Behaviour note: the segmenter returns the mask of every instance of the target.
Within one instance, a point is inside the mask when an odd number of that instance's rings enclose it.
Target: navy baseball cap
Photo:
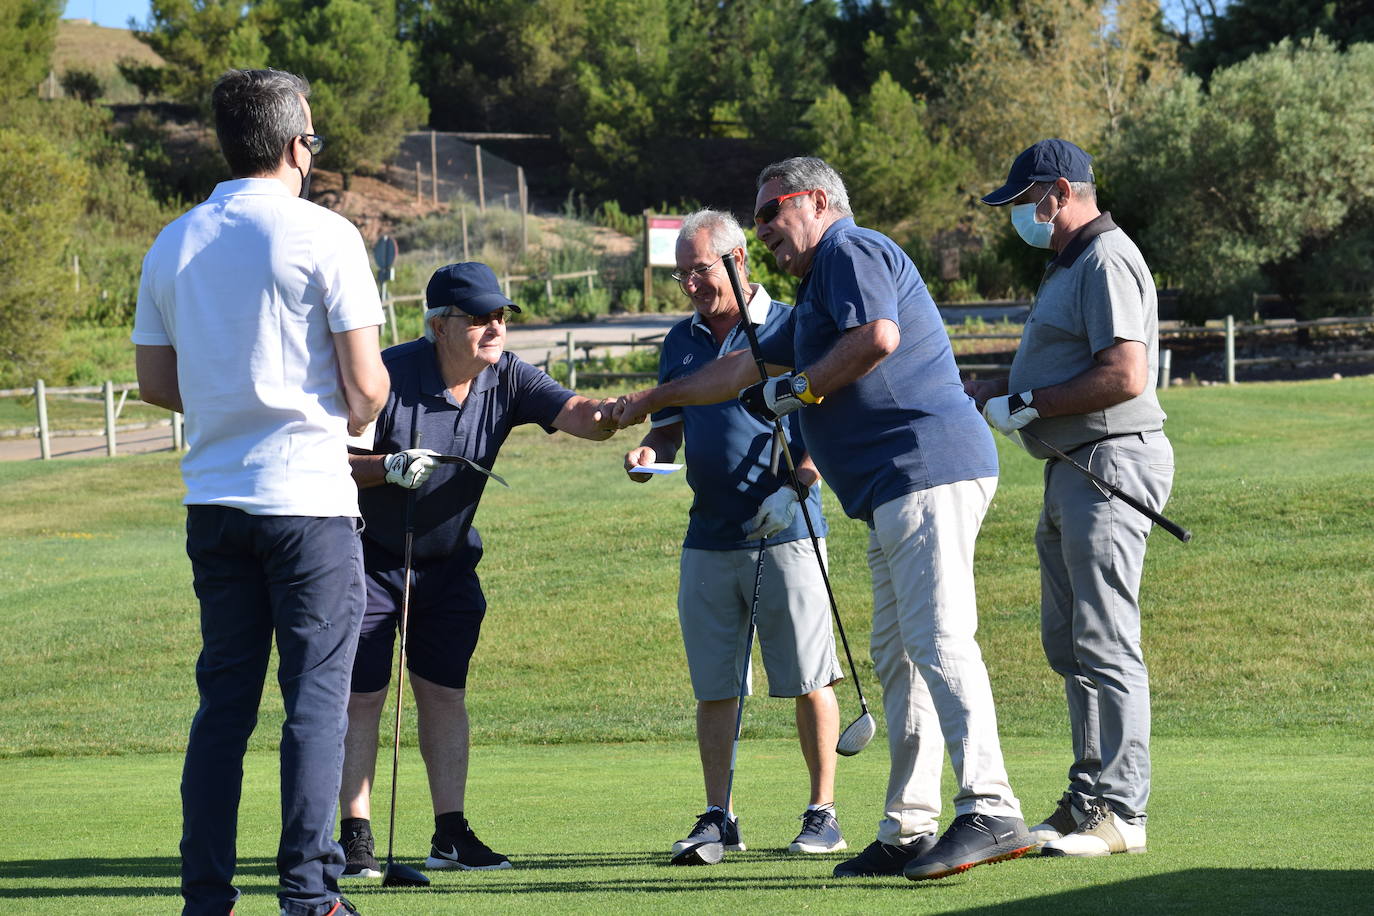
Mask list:
[[[481,317],[503,307],[519,313],[520,308],[504,295],[495,274],[488,265],[478,262],[463,262],[440,267],[432,276],[427,286],[425,295],[427,308],[456,307],[470,316]]]
[[[1060,139],[1047,139],[1038,142],[1022,152],[1013,162],[1005,184],[982,198],[983,203],[993,206],[1000,206],[1010,202],[1037,182],[1052,182],[1062,177],[1071,182],[1093,182],[1092,157],[1073,143]]]

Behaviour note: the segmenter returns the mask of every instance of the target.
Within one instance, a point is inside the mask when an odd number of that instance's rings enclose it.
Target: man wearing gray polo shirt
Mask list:
[[[1010,204],[1013,226],[1028,245],[1053,250],[1007,379],[966,382],[966,388],[993,427],[1021,443],[1034,458],[1046,459],[1043,508],[1036,534],[1042,585],[1041,614],[1042,643],[1051,667],[1064,678],[1074,752],[1066,790],[1053,814],[1031,829],[1045,856],[1095,856],[1146,851],[1146,805],[1150,788],[1150,707],[1148,677],[1141,649],[1138,594],[1151,520],[1106,494],[1019,430],[1033,433],[1156,510],[1162,510],[1172,488],[1173,450],[1162,429],[1165,417],[1151,383],[1157,373],[1157,301],[1151,275],[1136,245],[1097,207],[1090,156],[1070,142],[1052,138],[1038,142],[1016,157],[1005,185],[981,199],[992,207]]]

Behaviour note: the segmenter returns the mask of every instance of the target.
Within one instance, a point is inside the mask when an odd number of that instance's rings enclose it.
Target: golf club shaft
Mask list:
[[[807,488],[802,487],[780,420],[774,420],[774,435],[786,462],[791,486],[796,490],[805,524],[816,556],[835,624],[837,628],[863,712],[867,715],[868,709],[828,575],[824,559],[821,554],[819,542],[807,505]],[[746,300],[733,254],[728,252],[722,259],[741,314],[741,321],[750,345],[751,351],[762,381],[769,380],[757,334],[746,308]]]
[[[404,688],[405,659],[413,560],[414,514],[417,492],[415,488],[407,491],[405,519],[403,583],[397,670],[397,686],[394,728],[392,771],[388,828],[387,862],[389,867],[393,861],[400,734]],[[417,424],[412,430],[411,449],[420,448],[421,434]]]
[[[757,604],[760,596],[765,544],[765,539],[761,538],[756,563],[756,571],[747,632],[745,652],[742,666],[737,706],[736,720],[727,781],[727,790],[724,807],[725,811],[725,819],[722,826],[722,843],[724,843],[725,824],[728,820],[732,809],[732,792],[742,725],[743,708],[748,684],[748,677],[751,661],[753,639],[756,627]]]
[[[1144,515],[1182,542],[1189,542],[1192,536],[1191,532],[1170,520],[1091,471],[1064,452],[1033,434],[1022,429],[1018,431],[1021,436],[1049,451],[1059,459],[1065,462],[1109,493]]]

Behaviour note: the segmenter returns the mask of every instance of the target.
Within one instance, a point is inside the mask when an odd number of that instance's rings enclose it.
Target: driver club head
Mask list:
[[[869,743],[876,733],[876,723],[872,715],[866,711],[861,716],[843,730],[837,741],[836,752],[843,756],[854,756],[863,750]]]
[[[384,868],[382,880],[382,887],[426,887],[430,885],[430,881],[427,876],[415,869],[403,864],[389,861]]]
[[[689,847],[674,855],[669,864],[683,866],[706,865],[719,864],[724,858],[724,844],[720,842],[706,842]]]

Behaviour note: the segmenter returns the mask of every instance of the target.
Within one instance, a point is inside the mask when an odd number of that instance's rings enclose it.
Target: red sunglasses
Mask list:
[[[782,202],[791,198],[814,193],[815,188],[781,195],[768,201],[759,208],[754,215],[756,225],[762,226],[770,222],[778,216]]]

